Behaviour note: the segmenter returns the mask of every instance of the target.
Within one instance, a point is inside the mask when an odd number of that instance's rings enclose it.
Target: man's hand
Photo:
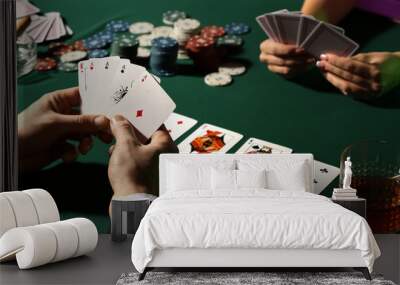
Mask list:
[[[259,58],[262,63],[265,63],[268,69],[273,72],[287,77],[292,77],[298,74],[307,70],[315,61],[310,55],[306,54],[304,50],[293,45],[288,45],[276,42],[270,39],[267,39],[260,44],[260,50],[261,52]]]
[[[366,99],[377,98],[394,87],[400,85],[400,57],[396,53],[388,52],[372,52],[370,53],[361,53],[351,57],[340,57],[333,54],[329,54],[321,55],[321,60],[317,62],[317,65],[323,73],[326,79],[336,87],[344,94],[358,95],[362,98]]]
[[[80,105],[80,97],[78,87],[55,91],[45,95],[18,115],[18,133],[19,155],[19,164],[21,172],[26,172],[39,170],[50,163],[60,158],[67,162],[73,161],[80,154],[85,154],[92,148],[92,135],[96,135],[104,142],[109,143],[113,140],[109,130],[109,121],[105,116],[95,115],[80,115],[77,109]],[[77,147],[70,141],[78,141]]]
[[[160,153],[173,153],[177,152],[177,148],[166,129],[161,129],[155,132],[151,138],[149,144],[143,144],[138,137],[138,134],[130,122],[120,115],[118,115],[111,119],[111,130],[116,140],[115,145],[111,146],[109,151],[110,155],[108,174],[111,185],[115,196],[123,196],[135,193],[149,193],[154,195],[158,195],[158,158]]]

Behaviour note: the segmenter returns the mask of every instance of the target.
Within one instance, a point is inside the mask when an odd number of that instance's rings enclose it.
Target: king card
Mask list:
[[[198,154],[219,153],[226,153],[230,149],[237,143],[242,139],[243,135],[232,131],[208,124],[204,124],[201,126],[178,145],[179,153],[194,153]]]

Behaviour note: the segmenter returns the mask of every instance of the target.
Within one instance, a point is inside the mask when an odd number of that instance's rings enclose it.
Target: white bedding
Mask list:
[[[142,221],[134,238],[132,246],[132,261],[136,269],[141,273],[152,258],[155,249],[175,248],[255,248],[324,249],[358,249],[371,273],[374,261],[381,254],[366,220],[354,213],[332,202],[328,198],[314,194],[296,191],[271,191],[263,189],[242,189],[238,191],[189,191],[167,193],[153,202]]]

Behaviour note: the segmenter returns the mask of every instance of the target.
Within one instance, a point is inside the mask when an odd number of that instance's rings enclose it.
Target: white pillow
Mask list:
[[[197,189],[200,190],[211,190],[211,168],[222,169],[235,169],[235,161],[229,161],[225,162],[219,162],[214,165],[201,164],[181,163],[168,163],[167,191],[181,191]]]
[[[254,170],[267,169],[267,189],[279,190],[302,191],[311,191],[312,187],[310,179],[310,170],[306,161],[302,160],[301,161],[297,160],[286,159],[271,161],[259,159],[255,160],[248,160],[238,161],[238,170]]]
[[[222,189],[229,189],[231,190],[236,189],[236,170],[222,169],[211,168],[211,187],[213,190]]]
[[[227,189],[234,190],[244,188],[266,188],[267,184],[266,170],[252,170],[248,171],[244,170],[236,170],[218,169],[212,168],[211,173],[211,178],[212,184],[211,186],[213,190],[223,189]]]
[[[236,170],[236,176],[237,188],[267,188],[267,172],[264,168],[263,170]]]

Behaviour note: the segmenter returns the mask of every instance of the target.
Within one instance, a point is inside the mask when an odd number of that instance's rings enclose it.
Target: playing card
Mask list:
[[[331,53],[335,54],[339,56],[350,56],[358,49],[359,45],[344,35],[325,24],[326,23],[321,22],[313,31],[303,42],[300,47],[304,48],[307,52],[317,58],[319,58],[321,54],[327,53]]]
[[[180,114],[174,113],[172,113],[164,123],[165,126],[171,137],[174,141],[190,129],[195,125],[197,124],[197,120],[191,118]]]
[[[243,135],[232,131],[208,124],[204,124],[195,131],[190,135],[182,142],[178,145],[179,153],[195,153],[199,154],[216,153],[226,153],[230,149],[238,142],[242,139]]]
[[[236,153],[240,154],[244,154],[269,153],[273,154],[290,153],[292,152],[292,149],[279,145],[262,140],[255,138],[250,138],[238,149]]]
[[[274,13],[270,13],[265,15],[265,18],[267,22],[271,28],[273,32],[274,38],[275,36],[274,41],[281,42],[282,42],[281,36],[280,35],[278,26],[275,17]]]
[[[274,41],[278,41],[278,39],[274,32],[272,28],[269,24],[266,18],[265,19],[265,14],[263,15],[259,15],[261,16],[256,17],[256,20],[260,26],[269,38],[273,39]]]
[[[106,105],[108,96],[111,91],[111,84],[108,82],[113,82],[114,77],[117,75],[123,65],[129,65],[129,60],[120,58],[116,56],[112,57],[91,59],[79,62],[79,75],[78,77],[82,102],[81,108],[82,114],[107,114],[108,109]]]
[[[285,14],[276,14],[275,17],[279,31],[280,37],[283,43],[288,44],[296,44],[297,42],[297,38],[301,16],[297,14],[291,14],[287,13]]]
[[[16,6],[16,17],[17,19],[23,17],[32,15],[37,13],[41,10],[40,9],[30,3],[26,0],[16,0],[15,4]]]
[[[320,22],[312,16],[308,15],[302,15],[300,19],[297,40],[296,42],[299,47],[303,42],[313,31],[318,25]],[[343,34],[344,34],[344,30],[341,28],[337,26],[327,23],[325,23],[325,24],[339,32]]]
[[[173,111],[175,109],[176,105],[168,95],[161,87],[151,74],[145,71],[137,78],[131,78],[127,93],[123,96],[120,94],[113,94],[113,98],[116,103],[110,112],[110,116],[120,114],[129,120],[137,130],[147,138],[148,138],[163,124]]]
[[[62,32],[60,28],[60,21],[62,25],[62,20],[59,13],[57,12],[51,12],[47,13],[48,18],[52,18],[53,19],[52,24],[50,28],[46,37],[46,40],[55,40],[66,34],[61,35]]]
[[[315,160],[314,161],[314,193],[319,194],[339,175],[340,171],[340,169],[334,166]]]
[[[129,60],[120,60],[121,63],[118,68],[114,71],[116,74],[110,85],[110,86],[106,93],[105,100],[102,104],[102,109],[104,113],[109,114],[115,114],[116,111],[114,109],[122,102],[124,98],[138,81],[139,81],[142,74],[147,70],[143,67],[135,64],[130,64]]]

